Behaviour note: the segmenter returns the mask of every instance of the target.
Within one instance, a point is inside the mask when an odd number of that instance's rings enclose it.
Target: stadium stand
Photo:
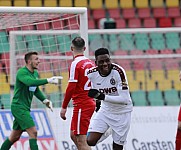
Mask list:
[[[170,106],[175,105],[180,105],[180,99],[178,93],[178,91],[174,89],[169,89],[171,90],[166,90],[164,91],[164,95],[166,102],[166,104]]]
[[[150,3],[150,4],[152,8],[157,8],[165,6],[164,5],[164,4],[163,0],[151,0]]]
[[[181,27],[181,18],[179,17],[178,17],[174,19],[174,26],[177,27]]]
[[[123,8],[133,8],[133,0],[120,0],[120,7]]]
[[[162,28],[165,27],[172,27],[172,22],[171,18],[160,18],[159,21],[158,26]]]
[[[92,9],[103,9],[103,1],[102,0],[96,1],[98,0],[90,0],[89,3],[89,8]]]
[[[48,0],[44,0],[44,6],[47,7],[56,7],[57,5],[57,0],[50,0],[52,1]]]
[[[119,18],[120,19],[116,19],[115,23],[116,21],[116,28],[118,29],[122,28],[126,28],[126,23],[125,19]]]
[[[180,8],[178,7],[168,7],[167,14],[168,12],[168,17],[171,18],[175,18],[180,16]]]
[[[128,19],[136,17],[135,16],[135,9],[133,8],[125,8],[127,9],[122,9],[122,15],[124,19]]]
[[[0,6],[12,6],[12,1],[10,0],[2,0],[4,1],[0,1]]]
[[[77,7],[88,7],[88,1],[84,0],[75,0],[74,2],[74,6]]]
[[[136,11],[138,11],[138,17],[141,19],[152,17],[151,16],[150,8],[140,8]]]
[[[162,7],[160,8],[153,8],[153,17],[155,18],[159,18],[166,17],[166,8]]]
[[[149,4],[148,0],[135,0],[135,4],[136,8],[148,8],[149,7],[148,4]]]
[[[143,26],[146,28],[155,28],[156,26],[156,19],[154,18],[145,18],[143,22]]]
[[[29,0],[29,5],[27,6],[34,7],[41,7],[42,5],[42,0]]]
[[[27,5],[27,1],[25,0],[14,0],[14,6],[20,6],[23,7],[21,6],[26,7]]]
[[[137,90],[139,91],[135,91],[131,92],[131,96],[133,101],[134,106],[147,106],[148,104],[148,102],[146,100],[146,92],[142,90]]]
[[[59,6],[62,7],[73,7],[73,1],[71,0],[59,0]]]
[[[108,9],[112,9],[119,8],[119,1],[117,0],[105,0],[105,7]]]
[[[115,19],[115,20],[120,19],[120,13],[121,15],[120,10],[119,8],[114,8],[112,9],[113,8],[109,9],[108,10],[109,17]]]
[[[169,7],[179,7],[179,0],[166,0],[166,6]]]
[[[148,93],[148,99],[151,106],[163,106],[164,104],[164,100],[163,99],[162,92],[158,89],[154,89],[156,90],[150,90]]]

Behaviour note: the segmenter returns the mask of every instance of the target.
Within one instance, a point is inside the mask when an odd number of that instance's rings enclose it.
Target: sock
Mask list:
[[[178,129],[177,131],[176,138],[176,143],[175,141],[176,149],[174,150],[181,150],[181,130]]]
[[[13,143],[7,138],[3,143],[1,146],[0,150],[9,150],[11,147]]]
[[[33,150],[38,150],[37,139],[29,139],[30,149]]]
[[[98,141],[97,144],[101,142],[107,138],[108,136],[112,134],[112,130],[113,129],[109,128],[108,129],[101,137]]]

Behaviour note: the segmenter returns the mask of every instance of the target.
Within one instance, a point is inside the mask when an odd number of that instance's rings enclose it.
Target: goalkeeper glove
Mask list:
[[[98,100],[104,100],[105,98],[105,94],[104,94],[100,92],[96,89],[90,89],[88,93],[88,96],[92,98],[94,98]]]
[[[57,84],[59,83],[59,79],[63,79],[63,77],[61,76],[54,76],[50,78],[47,78],[48,83]]]
[[[45,103],[46,107],[48,107],[53,113],[53,106],[51,101],[47,99],[46,98],[43,102],[44,105]]]

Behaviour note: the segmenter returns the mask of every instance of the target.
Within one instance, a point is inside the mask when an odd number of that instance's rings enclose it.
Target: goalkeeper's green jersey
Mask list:
[[[14,94],[12,102],[12,105],[15,106],[22,108],[26,110],[30,110],[33,97],[34,94],[40,101],[42,101],[47,98],[45,97],[46,96],[42,93],[38,86],[43,85],[48,83],[47,79],[38,79],[39,76],[37,70],[34,70],[34,72],[30,72],[27,67],[23,67],[19,69],[16,76],[16,81],[15,85]]]

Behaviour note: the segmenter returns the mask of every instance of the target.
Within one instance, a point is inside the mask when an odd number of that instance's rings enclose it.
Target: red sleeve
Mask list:
[[[65,93],[64,99],[62,104],[62,108],[66,109],[71,99],[73,94],[76,87],[77,82],[69,82]]]

